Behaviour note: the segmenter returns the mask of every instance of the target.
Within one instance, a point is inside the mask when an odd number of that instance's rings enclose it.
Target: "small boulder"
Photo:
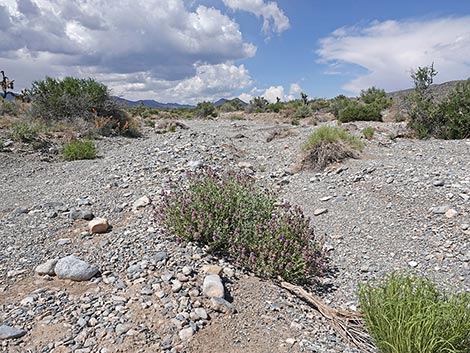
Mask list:
[[[51,259],[49,260],[48,260],[44,263],[39,265],[36,267],[35,272],[40,275],[47,275],[54,276],[55,274],[55,267],[58,261],[58,259]]]
[[[203,267],[203,271],[207,274],[211,274],[220,275],[222,272],[223,268],[217,265],[206,265],[204,266]]]
[[[54,270],[56,275],[61,279],[67,279],[75,281],[87,281],[99,272],[98,267],[90,264],[72,255],[59,259],[56,265]]]
[[[150,204],[151,202],[150,198],[148,196],[144,196],[138,199],[133,203],[133,208],[132,206],[133,211],[137,211],[138,209],[143,208]]]
[[[107,231],[109,227],[109,225],[107,219],[101,218],[96,218],[91,221],[90,221],[88,225],[90,233],[103,233]]]
[[[215,275],[211,274],[206,276],[203,283],[203,293],[209,297],[214,298],[224,298],[224,286],[223,286],[221,278],[217,275]]]
[[[0,325],[0,340],[18,338],[24,336],[27,332],[27,331],[10,326],[4,325]]]
[[[213,297],[215,298],[211,298],[211,306],[215,311],[227,314],[232,314],[237,312],[236,308],[230,303],[224,299],[222,298],[217,298]]]
[[[184,341],[186,341],[190,339],[194,334],[194,331],[192,327],[187,327],[189,328],[185,328],[181,330],[180,329],[179,335],[180,339]]]

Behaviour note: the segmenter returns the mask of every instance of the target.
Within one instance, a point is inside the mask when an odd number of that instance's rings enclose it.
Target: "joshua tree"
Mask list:
[[[6,75],[5,77],[5,74],[3,70],[0,72],[2,76],[1,87],[2,85],[2,97],[6,99],[8,92],[9,94],[8,89],[13,89],[14,87],[14,80],[10,81]]]
[[[304,105],[308,105],[308,95],[306,93],[302,92],[300,93],[302,101]]]

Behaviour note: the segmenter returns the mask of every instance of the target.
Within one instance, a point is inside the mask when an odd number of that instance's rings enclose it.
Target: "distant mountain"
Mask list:
[[[146,107],[153,108],[193,108],[196,106],[173,103],[161,103],[157,101],[153,100],[142,100],[134,101],[128,100],[124,98],[118,97],[113,97],[114,100],[119,103],[123,105],[130,106],[130,107],[135,106],[142,105]]]
[[[247,106],[248,105],[247,103],[243,101],[238,98],[235,98],[230,100],[228,99],[222,98],[217,101],[213,103],[215,107],[221,106],[222,105],[226,103],[232,103],[232,102],[240,104],[243,106]]]

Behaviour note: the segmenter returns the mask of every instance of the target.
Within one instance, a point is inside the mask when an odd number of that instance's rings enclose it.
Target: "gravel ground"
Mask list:
[[[372,125],[377,128],[374,139],[368,142],[361,159],[345,161],[322,172],[306,171],[294,174],[301,144],[316,127],[267,122],[218,120],[212,121],[184,121],[188,128],[165,134],[148,131],[142,139],[106,138],[98,142],[100,158],[92,161],[54,162],[41,161],[37,154],[0,152],[0,180],[2,187],[0,206],[0,323],[26,331],[22,337],[0,341],[3,352],[254,352],[359,352],[339,337],[311,307],[269,281],[262,281],[206,254],[204,250],[192,245],[180,244],[167,236],[153,223],[154,206],[159,204],[159,193],[168,187],[169,178],[177,176],[199,164],[248,170],[262,183],[279,190],[281,197],[301,206],[311,218],[318,237],[323,239],[333,273],[322,280],[320,295],[332,307],[355,310],[358,284],[397,269],[417,271],[454,290],[470,290],[470,221],[469,210],[470,188],[470,141],[390,139],[401,131],[403,125],[390,123],[344,124],[347,129],[360,136],[362,127]],[[100,274],[85,283],[35,275],[35,267],[50,259],[59,258],[72,254],[99,267]],[[229,304],[215,305],[203,292],[203,284],[209,264],[220,266],[220,275],[225,287],[225,296],[239,312],[233,313]],[[91,211],[95,216],[107,218],[112,227],[108,233],[91,235],[87,230],[87,221],[70,217],[78,211]],[[133,211],[133,203],[145,195],[153,201],[147,206]]]

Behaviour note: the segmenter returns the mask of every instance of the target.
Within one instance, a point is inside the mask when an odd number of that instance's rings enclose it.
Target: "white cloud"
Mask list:
[[[224,4],[228,7],[234,10],[243,10],[254,14],[258,17],[263,17],[263,31],[267,36],[272,32],[280,33],[286,30],[290,27],[289,19],[279,7],[276,2],[269,1],[266,4],[264,0],[223,0]]]
[[[90,76],[106,81],[114,91],[128,96],[124,88],[130,88],[129,97],[160,99],[159,95],[163,96],[170,95],[168,88],[172,86],[189,99],[188,92],[194,89],[194,98],[227,93],[231,90],[244,89],[250,80],[247,70],[242,66],[232,65],[234,61],[255,56],[256,47],[244,41],[237,23],[219,10],[199,5],[190,10],[182,0],[90,0],[77,2],[53,0],[0,0],[0,55],[3,70],[11,77],[16,79],[17,87],[30,85],[31,81],[50,76]],[[153,98],[146,95],[145,89],[151,89],[146,93],[154,93]],[[226,83],[219,82],[224,78],[230,81]],[[181,97],[175,96],[179,102]]]
[[[358,65],[368,71],[364,74],[358,74],[342,88],[356,95],[361,89],[376,86],[390,91],[411,87],[410,71],[420,66],[429,65],[433,62],[439,73],[436,79],[440,82],[457,79],[464,79],[470,77],[470,16],[457,18],[444,18],[422,21],[418,20],[374,22],[365,27],[345,27],[337,29],[328,37],[320,40],[320,48],[317,52],[320,58],[320,62],[330,64],[334,69],[335,73],[348,64]]]
[[[282,86],[270,86],[262,95],[263,97],[271,103],[275,103],[277,100],[277,98],[284,100],[285,98],[284,87]]]
[[[242,100],[248,103],[253,97],[258,96],[262,96],[271,103],[275,103],[278,97],[282,101],[288,101],[296,99],[299,92],[300,93],[301,89],[300,85],[296,83],[292,83],[289,90],[289,94],[286,94],[285,88],[281,85],[276,86],[272,86],[266,89],[260,89],[255,87],[249,92],[242,93],[239,97]]]
[[[289,94],[292,95],[296,95],[300,93],[301,91],[301,86],[297,83],[292,83],[290,86]]]

